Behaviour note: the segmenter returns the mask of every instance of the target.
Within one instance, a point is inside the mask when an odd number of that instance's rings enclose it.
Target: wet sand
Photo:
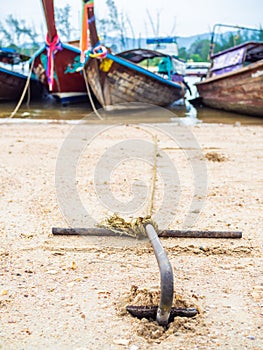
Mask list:
[[[263,349],[263,257],[263,235],[262,230],[263,188],[262,184],[263,166],[263,126],[200,124],[188,127],[176,124],[132,125],[80,125],[33,123],[1,123],[1,168],[0,275],[0,303],[1,319],[0,348],[5,349],[186,349]],[[154,159],[157,167],[153,206],[154,217],[160,227],[182,229],[192,220],[192,229],[243,231],[242,239],[205,239],[161,238],[174,271],[175,298],[179,304],[198,307],[200,314],[193,319],[176,319],[166,331],[153,322],[133,318],[125,312],[125,304],[154,304],[158,302],[159,284],[158,266],[148,240],[139,241],[124,237],[76,237],[52,236],[51,227],[67,227],[71,224],[86,227],[90,226],[118,210],[128,217],[148,214],[151,191],[145,192],[145,186],[151,187]],[[156,136],[158,152],[154,158],[154,136]],[[79,193],[80,202],[74,202],[75,190]],[[74,177],[74,184],[66,182]],[[132,203],[128,211],[125,203]],[[81,202],[83,208],[74,207]],[[85,216],[78,216],[84,209]],[[108,197],[111,190],[115,196]]]

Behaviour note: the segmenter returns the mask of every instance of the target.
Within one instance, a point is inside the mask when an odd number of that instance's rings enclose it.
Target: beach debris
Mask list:
[[[71,265],[71,269],[74,270],[78,269],[77,268],[77,265],[75,261],[72,261]]]
[[[216,152],[209,152],[205,154],[205,158],[210,161],[217,162],[223,162],[227,160],[227,158],[223,155],[220,154]]]

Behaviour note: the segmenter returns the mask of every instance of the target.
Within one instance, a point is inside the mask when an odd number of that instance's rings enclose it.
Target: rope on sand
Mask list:
[[[153,163],[152,172],[152,176],[151,193],[149,206],[148,213],[149,211],[149,215],[151,218],[153,214],[154,202],[155,192],[157,177],[157,136],[155,135],[153,136],[154,146]]]
[[[148,214],[144,217],[133,218],[131,221],[127,221],[116,213],[115,213],[110,217],[106,219],[99,224],[98,225],[99,227],[108,229],[118,234],[123,235],[127,235],[135,238],[140,239],[144,237],[147,237],[147,233],[145,228],[147,224],[151,224],[157,232],[159,232],[158,227],[156,223],[152,218],[154,207],[154,201],[156,184],[157,176],[157,136],[147,131],[152,137],[154,142],[153,166],[152,167],[152,177],[150,197],[148,210]]]
[[[110,217],[101,222],[98,226],[100,227],[109,229],[114,232],[121,235],[125,234],[132,237],[139,238],[144,237],[148,237],[145,228],[145,224],[152,224],[154,228],[158,231],[157,225],[152,219],[154,204],[155,189],[156,185],[157,175],[157,137],[148,131],[147,132],[151,135],[153,139],[154,145],[154,152],[152,172],[152,178],[150,199],[148,211],[148,215],[144,217],[140,217],[132,219],[131,221],[127,221],[116,213],[115,213]],[[89,99],[93,110],[97,117],[101,120],[103,120],[103,118],[97,110],[92,97],[85,69],[83,67],[83,74],[84,78]]]
[[[127,221],[116,213],[110,217],[106,219],[99,224],[98,226],[102,228],[108,229],[120,235],[120,236],[125,235],[135,238],[140,239],[147,237],[147,233],[145,229],[146,224],[151,224],[155,229],[157,232],[158,230],[157,224],[152,220],[153,219],[149,216],[135,218],[130,221]]]

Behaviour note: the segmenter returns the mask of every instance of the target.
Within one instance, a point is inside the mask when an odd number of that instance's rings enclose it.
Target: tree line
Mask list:
[[[31,55],[42,46],[42,44],[45,39],[46,30],[41,27],[41,33],[37,32],[34,26],[28,24],[25,20],[21,20],[14,18],[14,16],[10,14],[6,19],[4,23],[0,21],[0,47],[7,47],[17,49],[24,54]],[[106,0],[106,3],[108,11],[106,18],[96,20],[97,24],[98,30],[102,37],[106,37],[110,33],[120,40],[121,46],[125,49],[128,31],[135,38],[134,31],[128,16],[122,12],[118,11],[117,7],[114,0]],[[61,8],[55,7],[55,18],[57,30],[62,41],[68,41],[75,40],[80,34],[80,30],[72,27],[71,16],[71,8],[69,4]]]
[[[25,20],[19,20],[15,18],[11,14],[6,18],[5,23],[0,22],[0,47],[8,47],[17,49],[22,53],[30,56],[41,47],[47,30],[41,28],[41,33],[38,33],[34,26],[27,24]],[[109,33],[119,39],[120,46],[124,51],[126,48],[126,41],[129,34],[135,42],[135,37],[132,25],[127,15],[118,10],[114,0],[106,0],[108,11],[106,18],[101,19],[97,19],[98,32],[105,38]],[[262,26],[258,32],[252,32],[248,30],[239,30],[218,35],[215,39],[214,52],[217,52],[250,40],[263,41],[263,30]],[[79,30],[72,28],[71,19],[71,7],[67,5],[62,8],[55,8],[55,16],[56,24],[61,40],[68,41],[75,39],[72,35],[79,36]],[[186,61],[190,60],[195,61],[209,61],[210,39],[198,39],[187,49],[184,47],[179,47],[179,58]],[[28,42],[27,46],[23,45]]]
[[[243,43],[247,41],[263,41],[263,28],[261,27],[258,32],[256,32],[249,30],[240,30],[233,32],[229,32],[222,34],[217,35],[214,41],[214,45],[213,52],[215,53]],[[210,47],[211,40],[207,39],[197,39],[190,47],[187,51],[185,47],[179,48],[179,57],[187,61],[191,60],[196,62],[209,61],[209,57]]]

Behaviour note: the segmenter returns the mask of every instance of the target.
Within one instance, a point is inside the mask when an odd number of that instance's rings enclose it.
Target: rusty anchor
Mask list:
[[[242,238],[242,232],[238,231],[201,231],[179,230],[161,230],[158,235],[151,223],[144,224],[145,230],[153,248],[158,263],[160,274],[160,301],[158,306],[136,306],[130,305],[125,308],[131,315],[140,319],[145,318],[152,320],[156,320],[158,324],[165,327],[178,316],[183,317],[193,317],[198,314],[198,310],[195,308],[180,308],[172,307],[173,300],[174,286],[173,271],[168,258],[158,237],[172,237],[195,238],[228,238],[235,239]],[[51,232],[55,235],[77,235],[84,236],[88,235],[93,236],[117,236],[121,234],[107,228],[61,228],[53,227]],[[125,235],[125,231],[123,231],[123,235]]]
[[[187,317],[191,317],[195,316],[199,312],[194,308],[176,308],[172,307],[174,290],[173,270],[169,260],[154,228],[151,224],[146,224],[145,229],[148,237],[154,250],[154,253],[158,263],[160,274],[160,285],[161,289],[159,305],[151,307],[149,306],[127,306],[126,309],[132,315],[140,319],[143,318],[152,319],[157,321],[159,325],[166,326],[173,321],[176,316]]]

